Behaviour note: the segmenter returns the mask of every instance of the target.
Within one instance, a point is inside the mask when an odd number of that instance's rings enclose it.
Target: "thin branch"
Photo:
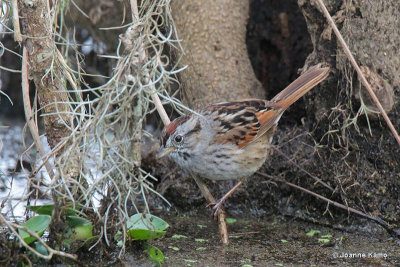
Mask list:
[[[277,147],[276,146],[272,146],[272,148],[282,156],[288,161],[305,173],[307,174],[317,182],[321,184],[327,188],[332,191],[334,191],[334,189],[323,181],[317,177],[306,170],[301,166],[290,158]]]
[[[74,0],[71,0],[71,2],[78,11],[85,17],[89,19],[91,18],[76,4]]]
[[[23,49],[22,73],[21,77],[22,81],[23,99],[25,115],[27,123],[35,143],[41,157],[45,158],[46,154],[38,132],[37,124],[34,121],[29,96],[29,91],[28,68],[28,53],[25,47]],[[51,179],[55,178],[52,166],[46,161],[45,167]]]
[[[28,249],[37,256],[44,259],[49,260],[54,256],[52,255],[57,255],[70,258],[74,260],[77,260],[77,255],[71,254],[64,252],[56,250],[55,250],[49,246],[47,244],[37,233],[32,231],[28,228],[24,226],[16,224],[6,220],[6,219],[0,212],[0,221],[2,221],[18,238],[24,247]],[[29,234],[30,235],[36,238],[46,249],[49,253],[48,255],[44,255],[40,253],[28,245],[16,230],[16,228],[19,229],[23,230]]]
[[[12,5],[13,20],[14,36],[14,40],[17,42],[22,42],[22,36],[20,30],[19,16],[18,9],[18,5],[17,0],[13,0],[11,1]]]
[[[394,227],[390,225],[386,222],[379,218],[374,217],[356,209],[347,206],[327,198],[314,192],[297,185],[289,182],[283,179],[269,175],[265,173],[257,172],[257,174],[267,178],[269,178],[275,181],[281,182],[286,184],[299,190],[311,195],[324,201],[336,207],[343,209],[347,211],[358,215],[374,221],[386,229],[390,233],[395,235],[400,236],[400,230],[396,229],[394,229]]]
[[[169,125],[170,124],[170,120],[165,110],[157,93],[153,92],[152,94],[151,92],[151,97],[162,120],[165,126]]]
[[[132,18],[133,22],[137,21],[139,20],[139,16],[137,2],[136,0],[131,0],[130,2],[132,13]]]
[[[365,87],[370,95],[373,101],[377,107],[384,118],[389,128],[393,134],[399,146],[400,146],[400,137],[385,111],[379,101],[366,79],[357,63],[352,54],[349,48],[328,11],[322,0],[314,0],[318,3],[334,32],[343,48],[344,52],[355,69],[362,83]]]
[[[220,237],[223,244],[228,245],[229,243],[228,231],[227,230],[226,222],[225,217],[226,219],[226,214],[224,209],[223,207],[217,211],[217,218],[219,227]],[[215,199],[212,195],[208,188],[203,182],[201,179],[193,175],[192,177],[193,177],[195,181],[202,193],[206,200],[210,203],[216,203]]]
[[[69,142],[67,141],[63,141],[63,143],[57,144],[56,148],[54,148],[52,152],[49,154],[48,154],[46,158],[41,161],[43,161],[42,164],[33,171],[32,170],[32,175],[34,176],[39,172],[42,167],[48,163],[49,159],[53,156],[60,150]]]

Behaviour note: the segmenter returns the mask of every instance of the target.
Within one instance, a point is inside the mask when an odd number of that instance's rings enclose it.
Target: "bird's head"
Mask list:
[[[171,122],[164,130],[162,136],[160,153],[159,151],[158,156],[160,158],[166,156],[168,156],[178,163],[180,159],[187,160],[191,156],[199,141],[200,131],[201,133],[201,127],[199,118],[194,116],[186,115],[178,118]]]

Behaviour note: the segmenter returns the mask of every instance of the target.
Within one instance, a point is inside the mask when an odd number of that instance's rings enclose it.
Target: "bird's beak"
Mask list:
[[[170,146],[172,147],[165,148],[161,148],[161,149],[157,155],[157,158],[161,158],[166,156],[170,154],[175,148],[176,147]]]

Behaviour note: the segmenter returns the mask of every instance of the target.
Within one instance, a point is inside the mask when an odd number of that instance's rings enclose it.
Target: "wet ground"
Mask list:
[[[348,231],[339,230],[287,217],[271,217],[262,219],[254,218],[231,218],[233,222],[228,224],[230,235],[230,242],[228,246],[222,245],[219,239],[217,224],[205,214],[194,215],[162,216],[171,226],[164,238],[150,242],[163,252],[166,258],[163,266],[331,266],[335,265],[346,266],[400,266],[400,240],[391,237],[381,229],[377,227],[375,232],[364,232],[360,230]],[[122,261],[129,266],[134,262],[127,257]]]

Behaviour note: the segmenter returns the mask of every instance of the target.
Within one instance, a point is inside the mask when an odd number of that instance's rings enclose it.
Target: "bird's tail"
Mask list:
[[[294,81],[283,90],[274,97],[271,101],[274,102],[275,106],[280,108],[282,112],[295,102],[314,87],[324,80],[328,75],[329,71],[329,67],[320,67],[320,65],[316,65],[303,74]]]

